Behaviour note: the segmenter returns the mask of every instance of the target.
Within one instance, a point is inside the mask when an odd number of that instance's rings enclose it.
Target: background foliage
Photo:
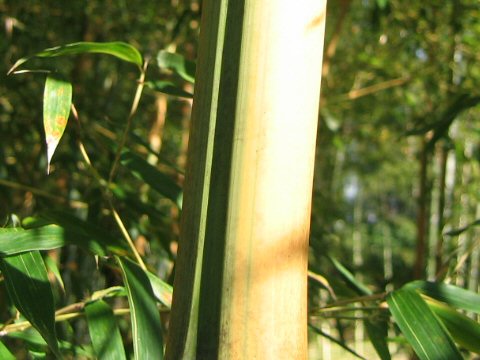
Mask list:
[[[0,52],[0,221],[5,228],[1,240],[12,239],[12,227],[35,228],[47,224],[58,224],[69,233],[69,245],[39,249],[47,268],[57,315],[82,313],[72,319],[57,322],[56,331],[60,350],[64,356],[89,358],[99,351],[92,334],[93,314],[100,313],[111,320],[113,311],[127,356],[131,355],[135,346],[128,316],[120,312],[128,308],[127,294],[138,282],[128,282],[127,273],[143,285],[145,280],[128,260],[104,258],[98,249],[111,241],[105,252],[125,256],[129,251],[123,231],[114,215],[116,211],[158,285],[156,296],[160,299],[163,334],[168,320],[169,287],[158,280],[171,283],[174,269],[190,109],[191,78],[169,64],[156,61],[159,50],[175,51],[191,61],[195,59],[201,3],[194,0],[133,1],[43,2],[0,0],[0,19],[3,25]],[[328,358],[332,340],[350,351],[369,358],[363,341],[368,335],[379,356],[387,358],[381,339],[388,337],[392,356],[411,352],[403,337],[417,350],[396,316],[394,326],[384,304],[416,304],[417,297],[406,290],[385,294],[415,279],[439,281],[471,290],[466,304],[476,301],[472,294],[478,293],[479,279],[478,221],[480,214],[478,183],[480,131],[478,109],[480,6],[476,0],[434,1],[329,1],[313,202],[310,265],[312,271],[309,296],[312,357]],[[28,61],[23,68],[54,71],[73,83],[73,102],[78,112],[78,121],[72,115],[52,161],[51,175],[46,175],[47,162],[42,116],[45,73],[5,74],[17,60],[49,47],[82,41],[122,41],[135,46],[149,63],[144,90],[120,162],[109,191],[104,191],[132,106],[140,70],[136,66],[109,56],[89,54]],[[39,356],[48,350],[34,332],[9,331],[8,325],[22,323],[13,306],[21,310],[21,305],[8,295],[7,264],[3,264],[2,273],[6,278],[0,289],[0,321],[3,325],[2,341],[16,357]],[[455,296],[442,299],[435,316],[461,321],[449,309],[462,309],[474,321],[468,334],[446,326],[461,349],[479,352],[474,348],[478,309],[450,301],[460,293],[454,287]],[[164,95],[165,82],[180,96]],[[85,148],[93,168],[87,164],[79,143]],[[423,290],[423,294],[439,299],[438,293]],[[50,227],[49,240],[59,229]],[[91,241],[84,247],[71,245]]]

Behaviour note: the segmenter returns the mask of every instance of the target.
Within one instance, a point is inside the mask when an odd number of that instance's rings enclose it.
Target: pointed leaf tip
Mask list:
[[[46,80],[44,93],[43,106],[43,119],[45,132],[47,151],[47,174],[50,174],[50,168],[51,160],[66,127],[70,111],[72,100],[72,87],[71,83],[53,75],[49,75]]]

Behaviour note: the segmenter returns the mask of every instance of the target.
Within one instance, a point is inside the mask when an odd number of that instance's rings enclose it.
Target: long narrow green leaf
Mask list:
[[[56,262],[52,257],[48,256],[47,255],[44,259],[45,264],[48,270],[49,271],[54,275],[56,280],[60,286],[63,292],[65,293],[65,286],[63,280],[61,276],[60,271]]]
[[[53,75],[49,75],[46,80],[43,101],[43,120],[45,132],[47,149],[47,173],[49,173],[51,160],[66,127],[70,111],[72,99],[72,87],[71,83]]]
[[[358,293],[362,295],[371,295],[372,291],[364,284],[357,279],[355,277],[350,271],[337,260],[333,256],[328,256],[328,258],[332,263],[336,270],[340,273],[343,278],[347,283],[349,285]]]
[[[33,229],[7,228],[0,228],[0,256],[8,256],[35,250],[49,250],[61,247],[66,244],[64,233],[64,229],[56,225],[49,225]]]
[[[427,304],[441,320],[444,324],[455,341],[458,344],[468,350],[480,354],[480,324],[479,324],[466,316],[458,312],[449,306],[439,302],[427,299]]]
[[[350,353],[356,357],[357,358],[365,360],[365,358],[356,352],[344,343],[343,341],[339,340],[324,332],[319,328],[309,323],[308,325],[311,330],[312,330],[319,335],[323,336],[324,337],[343,348],[346,351]]]
[[[140,67],[142,66],[143,62],[142,56],[136,48],[124,42],[107,42],[103,43],[91,42],[78,42],[46,49],[31,56],[25,57],[18,60],[9,71],[8,74],[12,73],[16,69],[23,64],[34,57],[40,57],[44,58],[49,57],[54,57],[68,55],[75,55],[87,53],[98,53],[111,55],[127,62],[133,63]]]
[[[476,220],[462,227],[445,232],[444,235],[449,236],[457,236],[470,229],[473,227],[480,226],[480,219],[476,219]]]
[[[100,300],[87,304],[85,308],[89,331],[95,353],[98,358],[104,360],[119,360],[126,359],[125,351],[123,346],[122,339],[115,317],[112,310],[108,304],[101,300]]]
[[[125,285],[128,295],[128,299],[130,307],[133,337],[134,355],[136,360],[153,359],[163,359],[163,349],[162,330],[159,313],[157,308],[154,294],[147,275],[140,267],[131,261],[125,258],[116,257],[117,261],[120,266]]]
[[[107,249],[116,250],[118,247],[109,246],[106,239],[107,244],[102,244],[102,237],[98,240],[90,234],[85,232],[85,229],[70,228],[66,229],[57,225],[48,225],[30,229],[10,228],[0,228],[0,256],[8,256],[35,250],[49,250],[59,248],[69,244],[76,245],[88,250],[97,255],[102,256],[106,254]]]
[[[389,350],[387,341],[388,331],[388,325],[386,321],[381,321],[365,320],[364,322],[367,333],[370,340],[381,360],[390,360],[391,356]]]
[[[428,296],[448,304],[452,306],[463,310],[475,312],[480,314],[480,295],[476,293],[453,285],[441,283],[422,281],[418,280],[407,284],[403,288],[416,289]]]
[[[149,82],[145,82],[145,85],[149,88],[155,91],[156,91],[169,95],[180,97],[189,98],[193,98],[193,94],[190,93],[177,86],[171,82],[167,81],[151,81]]]
[[[461,360],[462,357],[443,325],[439,321],[419,294],[413,290],[407,289],[399,289],[388,295],[387,300],[391,314],[402,332],[421,360]]]
[[[169,308],[171,308],[173,290],[172,286],[167,283],[151,272],[147,272],[148,278],[152,287],[153,292],[157,299],[164,305]]]
[[[36,329],[32,328],[27,329],[27,330],[19,332],[9,332],[6,336],[13,339],[20,340],[25,343],[30,352],[38,354],[44,354],[48,352],[48,345]],[[63,353],[72,354],[74,358],[90,359],[94,357],[93,351],[89,348],[84,346],[76,345],[66,341],[60,340],[59,343],[60,348]]]
[[[173,201],[180,209],[182,202],[182,190],[171,178],[161,172],[156,168],[148,163],[148,162],[130,151],[124,151],[121,156],[121,163],[125,166],[137,177],[144,181],[154,189],[164,196]]]
[[[172,70],[185,80],[189,82],[194,83],[195,79],[195,75],[196,67],[195,63],[187,60],[180,54],[172,53],[161,49],[157,56],[157,63],[160,68],[164,68]]]
[[[0,341],[0,358],[3,360],[13,360],[17,359],[15,357],[9,350],[5,345],[4,343]]]
[[[10,298],[15,306],[22,314],[39,332],[45,340],[54,354],[61,358],[56,337],[55,324],[55,310],[52,290],[49,282],[47,272],[42,257],[38,251],[33,251],[27,253],[0,259],[0,267],[4,276],[6,287]]]

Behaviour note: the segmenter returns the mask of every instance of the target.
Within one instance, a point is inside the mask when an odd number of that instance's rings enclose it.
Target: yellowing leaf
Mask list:
[[[48,75],[45,86],[43,103],[44,107],[43,112],[43,117],[47,149],[47,158],[48,164],[47,169],[47,173],[49,173],[51,160],[66,127],[70,111],[72,99],[72,85],[68,82],[52,75]]]

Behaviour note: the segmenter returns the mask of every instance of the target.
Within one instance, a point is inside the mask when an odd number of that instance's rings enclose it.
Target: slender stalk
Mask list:
[[[88,169],[99,184],[104,198],[107,199],[109,206],[116,223],[130,248],[135,258],[142,269],[146,271],[147,268],[137,249],[122,220],[120,216],[114,206],[111,199],[110,191],[111,183],[107,183],[93,165],[90,159],[83,143],[80,138],[78,142],[80,152],[85,162],[88,166]],[[77,122],[80,131],[81,133],[80,123],[77,110],[72,103],[72,113]],[[138,94],[141,95],[141,90]],[[138,100],[137,103],[138,106]]]
[[[108,182],[109,184],[113,181],[118,165],[120,159],[121,153],[126,143],[131,127],[133,118],[136,113],[141,96],[143,91],[146,72],[148,65],[148,60],[145,60],[144,65],[139,78],[138,83],[135,94],[125,128],[116,152],[115,157],[110,170]]]
[[[135,246],[135,245],[126,228],[121,218],[118,213],[113,206],[113,205],[110,201],[110,207],[115,220],[123,235],[131,249],[137,261],[141,268],[145,271],[147,271],[147,268],[144,262]]]
[[[2,179],[0,179],[0,185],[6,186],[14,189],[28,191],[35,195],[47,198],[61,203],[66,203],[75,208],[84,208],[88,206],[88,204],[84,202],[75,200],[71,200],[67,198],[55,195],[40,189],[30,186]]]
[[[32,327],[31,323],[27,321],[24,321],[16,323],[7,325],[0,331],[0,337],[12,332],[23,331],[31,327]],[[83,311],[81,312],[74,312],[62,314],[55,317],[55,322],[67,321],[85,316]],[[119,316],[131,313],[129,308],[120,308],[118,309],[113,309],[113,313],[118,316]]]

